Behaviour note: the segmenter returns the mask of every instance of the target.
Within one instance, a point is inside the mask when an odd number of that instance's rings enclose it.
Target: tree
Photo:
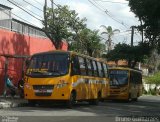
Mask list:
[[[81,19],[79,18],[77,13],[73,10],[69,10],[69,8],[68,6],[64,6],[58,5],[58,7],[54,9],[50,8],[47,7],[47,4],[46,0],[45,0],[44,11],[44,19],[43,23],[44,27],[44,30],[49,39],[51,40],[54,45],[56,49],[61,49],[61,47],[62,39],[66,39],[68,41],[67,39],[73,37],[73,33],[76,33],[79,28],[81,28],[85,27],[85,23],[84,25],[85,19]]]
[[[98,34],[99,31],[97,30],[93,30],[93,31],[87,28],[84,28],[84,29],[78,32],[78,39],[77,37],[75,42],[74,40],[72,43],[72,50],[73,50],[80,53],[87,54],[94,57],[100,57],[102,53],[105,49],[105,45],[103,44],[101,44],[101,40],[99,35]]]
[[[149,57],[147,56],[151,53],[150,52],[149,48],[148,43],[144,42],[145,43],[138,43],[140,44],[136,46],[132,46],[132,48],[130,45],[123,43],[122,44],[120,43],[116,45],[114,49],[109,52],[106,57],[107,57],[107,59],[111,61],[126,60],[128,63],[128,67],[134,68],[137,62],[144,62],[147,60],[145,59]]]
[[[110,52],[112,48],[112,37],[114,36],[115,32],[120,32],[120,30],[118,29],[113,30],[111,26],[106,27],[105,25],[101,25],[101,27],[102,27],[106,30],[100,34],[107,34],[108,36],[108,40],[107,38],[106,44],[108,44],[108,52]]]
[[[160,8],[160,1],[158,0],[127,0],[129,1],[129,5],[132,12],[135,13],[135,14],[139,19],[141,23],[139,27],[138,25],[139,30],[144,30],[146,39],[149,41],[151,47],[155,48],[159,49],[159,53],[160,52],[160,48],[159,48],[160,46],[160,16],[159,12]]]
[[[151,52],[150,56],[148,60],[148,63],[150,67],[149,66],[150,72],[151,73],[155,72],[153,73],[155,73],[159,71],[160,69],[158,68],[160,65],[160,55],[158,53],[157,49],[153,49]]]

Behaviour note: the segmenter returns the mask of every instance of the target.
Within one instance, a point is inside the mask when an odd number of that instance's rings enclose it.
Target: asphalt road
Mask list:
[[[102,103],[98,104],[100,106],[88,105],[88,103],[79,103],[75,105],[73,109],[67,109],[65,106],[61,105],[47,105],[32,107],[27,106],[14,108],[6,109],[0,109],[0,117],[1,115],[0,121],[6,122],[7,119],[13,122],[51,122],[49,121],[58,122],[106,122],[110,122],[114,121],[121,122],[125,121],[126,122],[130,121],[143,122],[141,121],[148,122],[156,122],[160,121],[160,96],[143,96],[139,98],[138,102],[131,102],[129,103],[121,101],[106,101]]]

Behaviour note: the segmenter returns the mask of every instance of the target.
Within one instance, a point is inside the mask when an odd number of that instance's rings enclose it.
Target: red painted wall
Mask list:
[[[48,38],[44,38],[36,37],[32,36],[24,35],[14,32],[2,29],[0,29],[0,54],[10,54],[15,55],[13,54],[20,55],[31,55],[35,53],[48,51],[53,50],[55,50],[55,48],[54,46]],[[22,59],[17,59],[9,58],[8,73],[9,74],[13,76],[15,84],[17,84],[18,80],[21,78],[22,64]],[[0,94],[2,93],[4,84],[4,68],[5,58],[1,56],[0,59]],[[65,44],[62,44],[62,50],[67,50],[67,44],[63,43]]]

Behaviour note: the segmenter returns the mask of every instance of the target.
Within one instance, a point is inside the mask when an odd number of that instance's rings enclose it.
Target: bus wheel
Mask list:
[[[73,108],[74,103],[75,105],[76,97],[76,92],[74,91],[72,91],[70,97],[70,98],[67,102],[67,107],[69,108]]]
[[[131,100],[135,101],[138,101],[138,98],[134,98]]]
[[[98,105],[99,104],[99,100],[97,99],[93,99],[95,100],[89,101],[90,106],[91,105]]]
[[[139,94],[137,94],[136,98],[131,99],[134,101],[138,101],[138,98]]]
[[[34,107],[36,105],[36,101],[30,100],[28,100],[28,105],[32,107]]]
[[[95,99],[91,101],[89,101],[89,104],[92,105],[98,105],[99,103],[100,98],[101,100],[101,93],[99,91],[97,99]]]

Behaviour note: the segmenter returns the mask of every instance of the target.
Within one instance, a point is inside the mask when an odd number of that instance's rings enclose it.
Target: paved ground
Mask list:
[[[5,116],[10,117],[18,117],[16,118],[8,118],[11,119],[17,119],[18,122],[24,121],[25,122],[30,121],[30,122],[34,121],[35,122],[51,121],[62,122],[66,121],[75,122],[91,122],[99,122],[126,121],[130,121],[130,120],[134,121],[138,121],[142,122],[142,120],[151,122],[158,121],[159,121],[160,117],[160,96],[141,96],[138,102],[132,102],[128,103],[124,102],[106,101],[102,103],[101,102],[99,106],[88,105],[88,103],[79,103],[72,109],[67,109],[65,106],[61,105],[50,105],[31,107],[27,106],[21,107],[12,108],[4,109],[0,109],[0,114],[3,118],[0,121],[6,119]]]
[[[0,96],[0,109],[10,108],[15,107],[22,106],[27,103],[27,101],[23,99],[18,96],[14,97],[15,98],[10,97],[6,97]]]

